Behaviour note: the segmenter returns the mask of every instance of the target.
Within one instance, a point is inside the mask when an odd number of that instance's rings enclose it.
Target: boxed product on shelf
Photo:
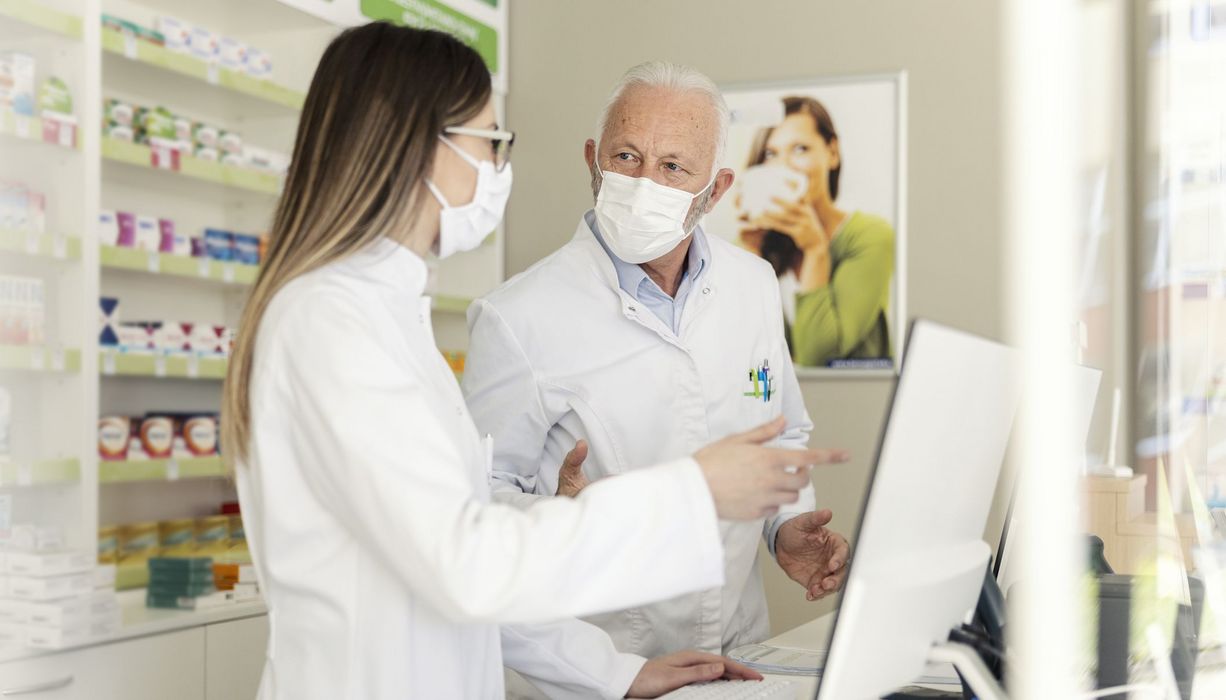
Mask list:
[[[192,246],[190,237],[185,233],[178,231],[173,220],[163,218],[159,220],[160,234],[160,252],[175,255],[187,257],[192,255]]]
[[[243,145],[243,159],[246,167],[276,174],[284,174],[288,169],[290,158],[287,154],[249,145]]]
[[[18,115],[31,117],[35,115],[35,59],[30,55],[18,52],[0,52],[0,109],[6,110]]]
[[[178,414],[173,416],[175,435],[175,456],[190,457],[200,457],[213,456],[218,453],[218,420],[216,414]]]
[[[7,597],[17,599],[35,601],[53,600],[92,591],[92,573],[78,573],[55,576],[36,577],[32,576],[7,576]]]
[[[118,327],[120,319],[119,314],[119,300],[112,297],[100,297],[100,321],[99,344],[103,346],[115,346],[119,345]]]
[[[114,98],[104,98],[103,114],[104,122],[109,124],[113,124],[131,127],[135,126],[135,119],[136,107],[128,102]]]
[[[228,130],[224,130],[220,132],[218,139],[218,148],[223,154],[237,156],[241,160],[243,152],[243,143],[242,136],[237,132]]]
[[[97,554],[97,560],[100,566],[109,565],[111,572],[111,585],[114,586],[114,564],[120,559],[120,534],[122,529],[118,526],[113,525],[100,527],[98,531]]]
[[[90,552],[81,550],[29,552],[7,552],[4,557],[4,572],[11,576],[22,576],[45,577],[88,572],[95,566],[94,557]]]
[[[9,552],[35,552],[59,550],[64,548],[64,534],[61,527],[54,525],[43,525],[22,522],[13,524],[7,532],[0,531],[0,549]]]
[[[207,28],[197,25],[192,25],[189,30],[188,44],[191,55],[205,61],[211,61],[217,58],[218,52],[218,36]]]
[[[132,248],[149,252],[158,252],[161,246],[161,231],[158,218],[150,216],[137,215],[135,223],[135,236]]]
[[[159,459],[171,457],[174,439],[174,428],[172,419],[165,416],[148,416],[140,423],[140,431],[141,445],[146,455],[152,459]]]
[[[22,182],[0,181],[0,228],[16,231],[21,231],[41,236],[46,231],[46,196],[41,192],[31,189]]]
[[[191,556],[196,549],[195,528],[195,520],[190,518],[181,519],[159,522],[159,536],[160,556],[167,557],[174,557]]]
[[[163,35],[166,48],[177,53],[190,54],[190,26],[184,21],[169,16],[160,16],[155,18],[155,29]]]
[[[204,230],[204,242],[207,254],[212,259],[225,262],[232,261],[234,256],[234,238],[232,232],[209,228]]]
[[[154,351],[156,347],[154,334],[156,330],[155,324],[147,322],[120,322],[117,327],[117,333],[120,347],[126,351],[141,353]]]
[[[157,556],[158,550],[159,527],[157,522],[142,522],[138,523],[132,523],[122,526],[120,538],[121,546],[119,564],[130,564],[134,563],[144,565],[149,558]]]
[[[44,331],[45,317],[43,281],[41,279],[10,276],[0,276],[0,345],[35,345],[44,343]]]
[[[245,64],[245,70],[247,74],[253,77],[266,79],[270,77],[272,72],[272,61],[270,55],[266,52],[252,47],[248,47]]]
[[[234,247],[234,260],[240,264],[253,265],[258,265],[260,262],[260,240],[258,236],[253,235],[233,233]]]
[[[98,452],[101,459],[111,461],[121,461],[127,459],[132,428],[131,419],[125,416],[107,416],[99,418],[98,435]]]
[[[213,126],[200,122],[194,122],[192,128],[192,139],[195,146],[198,149],[206,148],[215,150],[219,149],[220,130]]]
[[[41,83],[39,94],[39,109],[43,116],[57,115],[70,117],[74,114],[72,94],[66,83],[60,78],[56,76],[50,76]]]
[[[196,522],[196,532],[195,536],[197,547],[196,551],[202,554],[217,555],[223,554],[230,548],[230,517],[226,515],[216,515],[199,518]]]
[[[134,38],[158,46],[164,46],[165,42],[164,36],[159,32],[131,21],[107,14],[103,14],[101,20],[103,27],[121,32]]]
[[[179,149],[180,120],[177,116],[164,107],[159,106],[151,109],[143,108],[137,108],[137,120],[138,128],[136,134],[136,143],[155,145]]]
[[[231,37],[222,36],[218,41],[218,55],[220,65],[225,68],[237,71],[245,70],[248,48],[246,44]]]

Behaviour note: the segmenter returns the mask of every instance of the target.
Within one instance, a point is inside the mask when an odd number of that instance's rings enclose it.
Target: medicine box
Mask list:
[[[95,553],[79,550],[58,552],[32,552],[28,553],[12,552],[5,557],[5,573],[16,576],[46,577],[89,572],[94,568]]]
[[[92,591],[92,573],[58,576],[35,577],[17,576],[8,576],[8,597],[17,599],[37,601],[54,600]]]

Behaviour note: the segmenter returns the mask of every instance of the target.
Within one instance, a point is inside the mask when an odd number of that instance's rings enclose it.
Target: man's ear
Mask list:
[[[706,211],[710,212],[720,200],[731,188],[735,178],[735,173],[732,169],[726,168],[722,168],[717,174],[712,189],[712,193]]]
[[[588,167],[589,172],[592,171],[596,158],[596,145],[594,139],[589,139],[585,141],[584,150],[584,157]]]

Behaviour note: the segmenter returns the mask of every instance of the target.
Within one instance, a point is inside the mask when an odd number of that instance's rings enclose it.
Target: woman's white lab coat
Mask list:
[[[259,328],[251,388],[252,438],[248,463],[238,467],[238,486],[251,547],[268,605],[271,631],[260,695],[261,699],[498,698],[503,694],[503,659],[561,693],[601,697],[623,693],[644,661],[614,653],[601,632],[565,617],[625,607],[722,584],[723,560],[714,506],[698,466],[690,458],[597,484],[577,500],[557,499],[527,511],[490,503],[489,450],[470,420],[454,377],[433,343],[424,261],[402,246],[383,240],[369,249],[297,279],[276,294]]]

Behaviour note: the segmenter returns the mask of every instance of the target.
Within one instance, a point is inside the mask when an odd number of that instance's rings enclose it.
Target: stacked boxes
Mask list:
[[[40,236],[46,232],[46,195],[33,189],[22,182],[0,180],[0,230],[16,231]]]
[[[211,557],[159,557],[148,560],[149,574],[149,583],[146,600],[147,607],[157,608],[194,608],[194,599],[214,593],[215,589]]]
[[[44,284],[41,279],[4,275],[0,275],[0,345],[40,345],[45,343],[45,315]]]
[[[53,649],[74,646],[117,633],[121,623],[119,606],[114,593],[114,566],[96,566],[93,556],[88,551],[20,549],[0,550],[0,645]]]

